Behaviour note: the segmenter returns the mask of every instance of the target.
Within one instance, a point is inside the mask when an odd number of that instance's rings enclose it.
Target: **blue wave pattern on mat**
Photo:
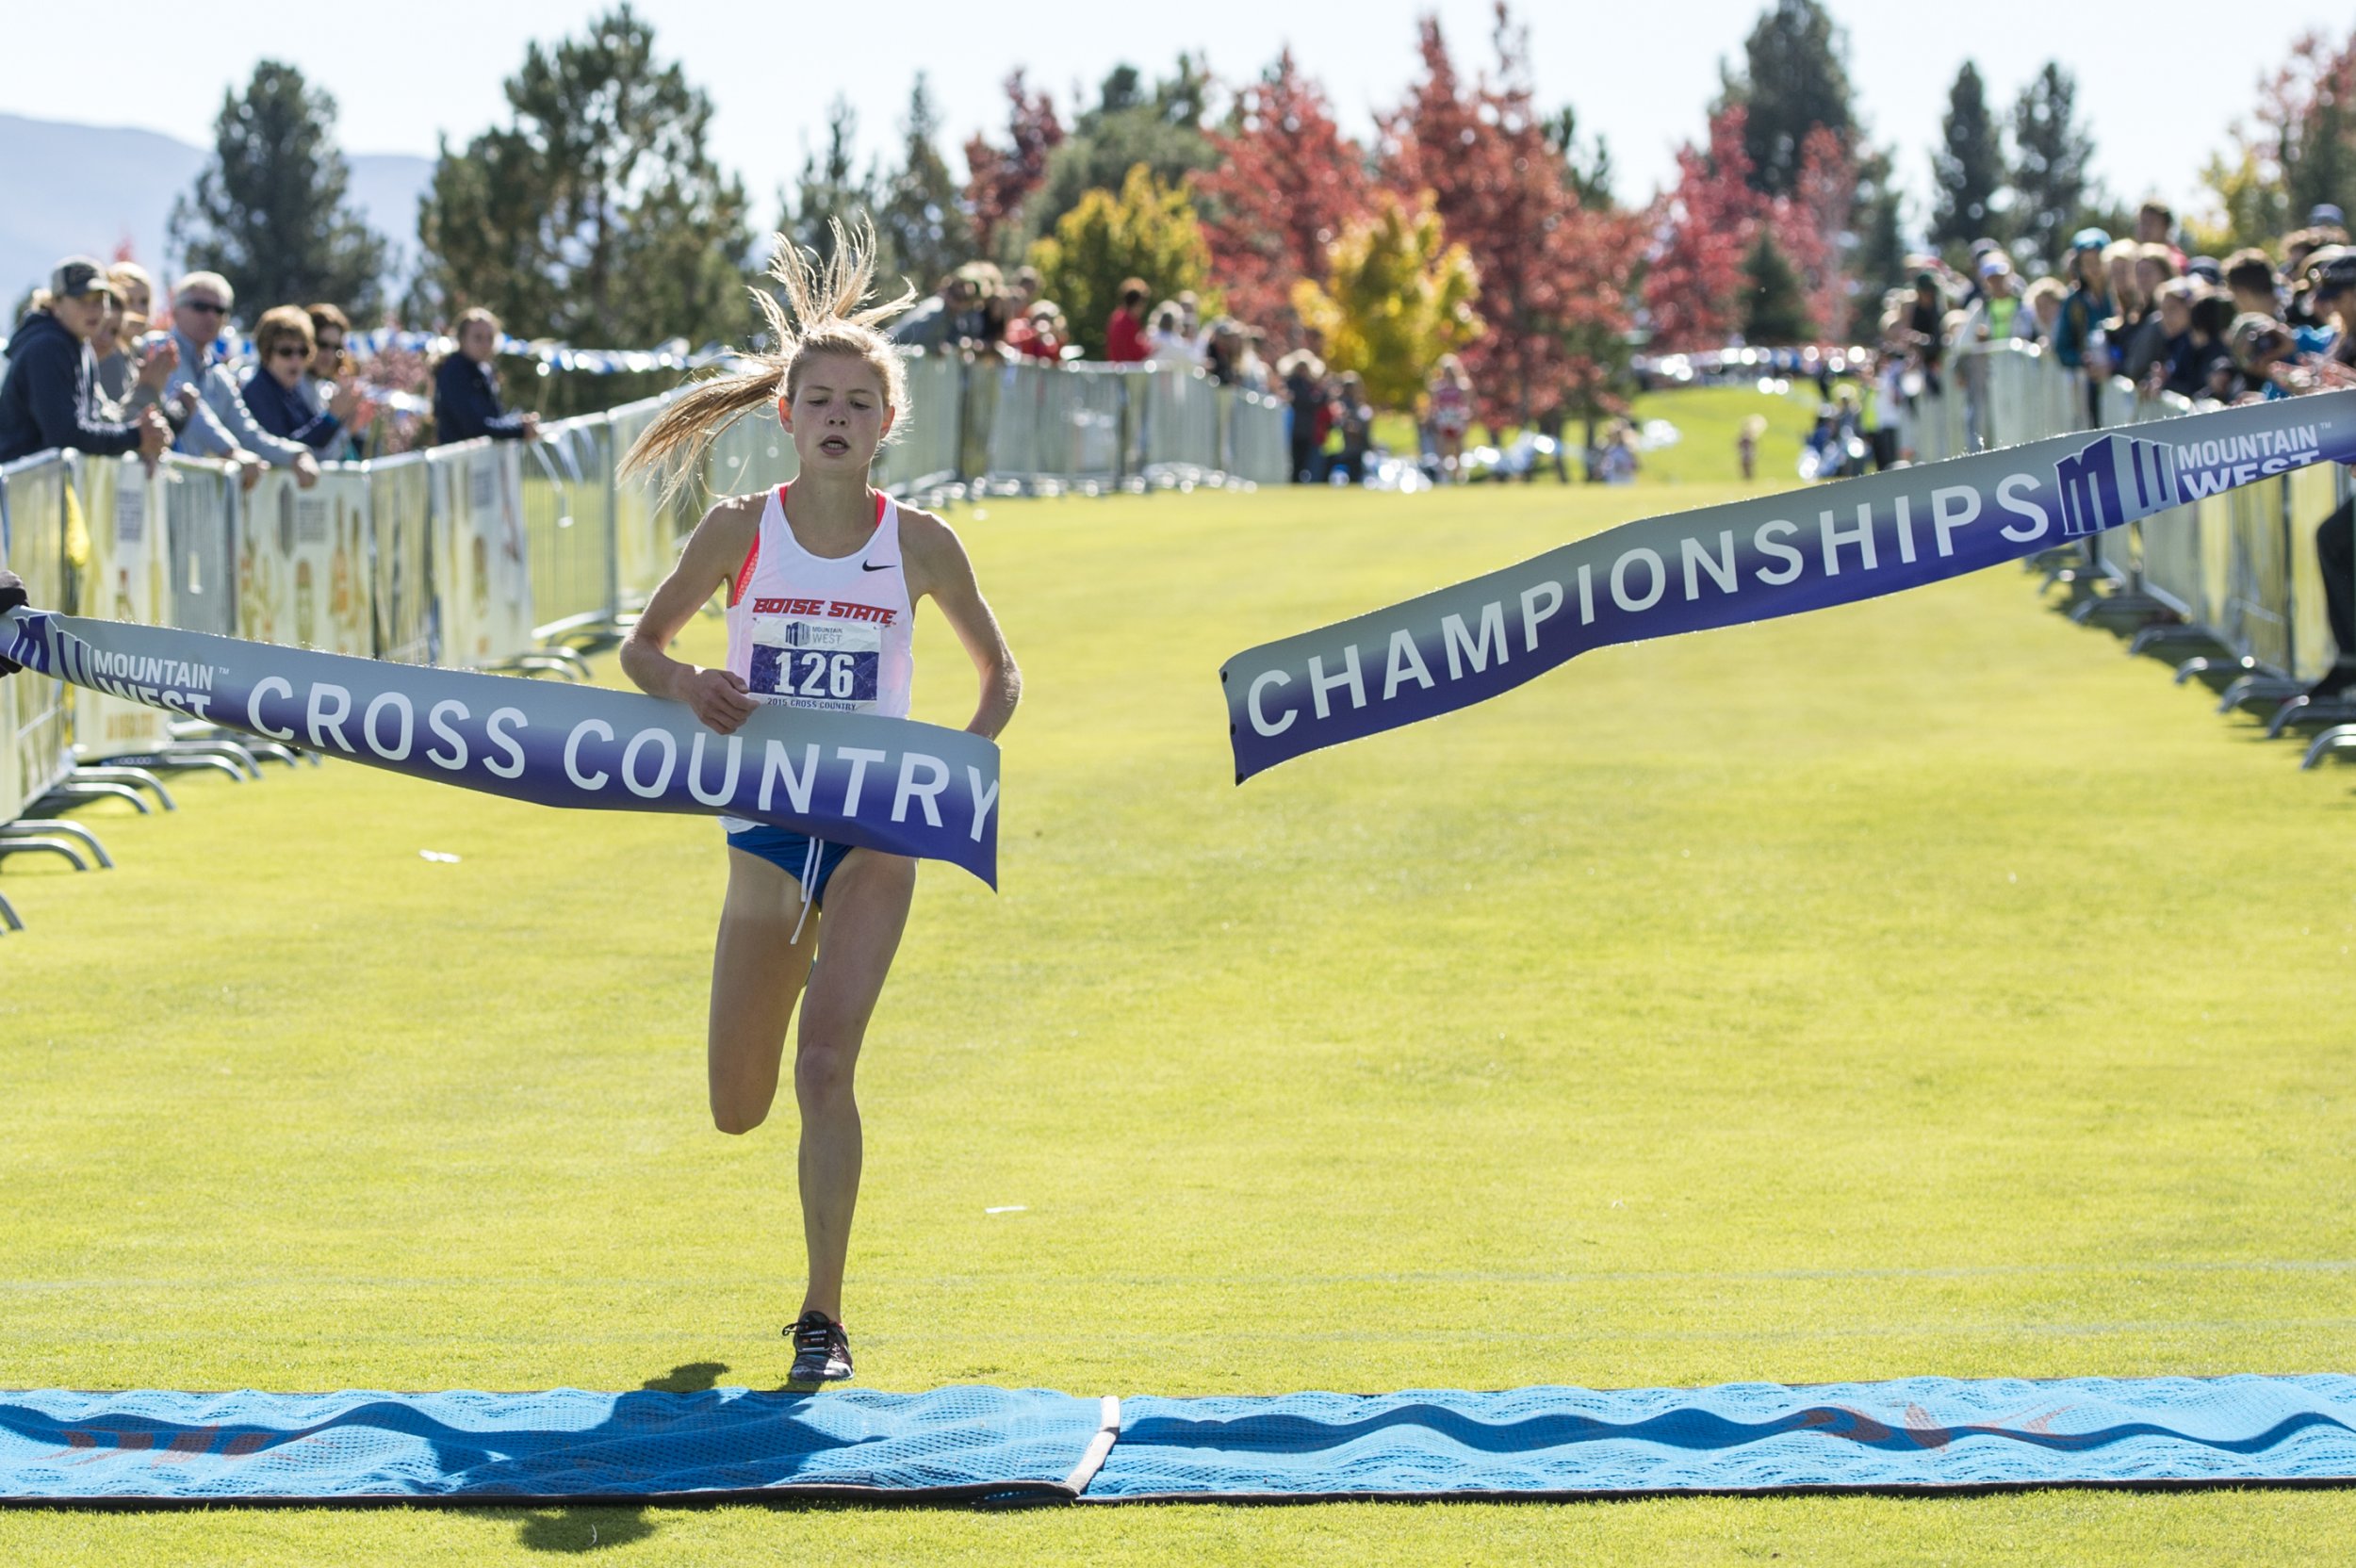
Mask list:
[[[2053,1380],[1913,1379],[1888,1382],[1602,1391],[1549,1386],[1496,1393],[1413,1392],[1367,1397],[1312,1393],[1270,1397],[1123,1398],[1121,1438],[1086,1494],[1090,1501],[1166,1495],[1416,1494],[1913,1487],[2356,1478],[2356,1378],[2320,1377]]]
[[[914,1396],[844,1390],[818,1396],[744,1390],[412,1394],[0,1393],[0,1497],[198,1499],[651,1495],[729,1490],[857,1487],[908,1493],[996,1486],[1061,1486],[1101,1427],[1100,1403],[1049,1392],[960,1386]]]

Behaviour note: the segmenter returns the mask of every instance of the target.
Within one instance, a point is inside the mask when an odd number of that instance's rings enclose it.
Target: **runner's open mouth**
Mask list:
[[[843,438],[838,436],[829,436],[820,442],[820,450],[838,455],[848,450],[848,442]]]

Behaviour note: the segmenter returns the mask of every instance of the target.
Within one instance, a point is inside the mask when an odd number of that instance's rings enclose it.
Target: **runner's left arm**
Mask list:
[[[969,558],[955,531],[936,516],[903,510],[903,520],[917,524],[904,531],[904,552],[916,569],[909,581],[911,602],[923,593],[932,596],[973,662],[981,684],[976,710],[966,729],[993,741],[1009,722],[1022,694],[1022,676],[994,614],[980,591]]]

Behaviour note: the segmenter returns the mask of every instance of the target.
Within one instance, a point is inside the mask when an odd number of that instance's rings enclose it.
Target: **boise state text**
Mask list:
[[[1500,694],[1593,647],[1782,616],[1893,593],[1994,564],[2319,461],[2356,461],[2356,390],[2192,415],[2137,430],[2167,433],[2167,442],[2123,433],[2072,435],[1627,525],[1399,606],[1245,651],[1222,668],[1238,780],[1301,754],[1450,711]]]

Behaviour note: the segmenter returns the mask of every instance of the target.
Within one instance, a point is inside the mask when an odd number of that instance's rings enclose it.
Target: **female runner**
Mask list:
[[[780,235],[771,270],[787,307],[756,289],[777,349],[693,388],[640,437],[624,468],[691,473],[712,437],[741,414],[772,402],[799,456],[799,477],[773,492],[722,499],[707,513],[621,648],[622,669],[645,692],[686,703],[715,733],[732,733],[765,701],[905,718],[910,702],[912,607],[929,595],[959,637],[979,677],[979,699],[969,730],[994,739],[1019,701],[1020,674],[957,535],[937,516],[900,506],[869,485],[870,464],[908,405],[902,360],[875,327],[908,303],[871,304],[875,235],[863,219],[822,269]],[[797,1171],[810,1273],[799,1318],[791,1328],[794,1382],[844,1380],[854,1370],[841,1309],[848,1239],[861,1168],[861,1125],[852,1086],[857,1056],[910,910],[915,861],[725,817],[729,878],[715,941],[708,1046],[711,1109],[721,1132],[746,1134],[765,1119],[777,1092],[785,1034],[799,1000],[794,1086],[802,1121]],[[728,589],[728,666],[702,669],[669,657],[666,647],[702,605]]]

